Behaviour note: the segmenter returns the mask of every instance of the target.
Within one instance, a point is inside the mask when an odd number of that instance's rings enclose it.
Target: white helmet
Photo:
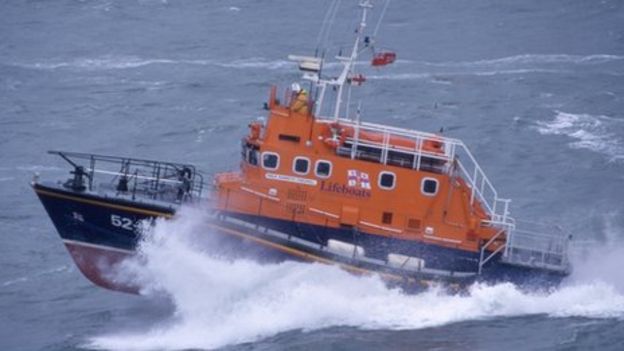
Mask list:
[[[301,90],[301,86],[297,83],[293,83],[291,86],[291,91],[295,92],[299,92]]]

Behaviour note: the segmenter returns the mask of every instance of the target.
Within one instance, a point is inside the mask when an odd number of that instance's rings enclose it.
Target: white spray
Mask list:
[[[144,331],[129,333],[120,332],[92,338],[87,346],[92,348],[123,350],[154,350],[207,349],[256,340],[290,330],[312,330],[334,326],[351,326],[366,329],[414,329],[442,325],[460,321],[533,314],[544,314],[554,317],[581,316],[591,318],[624,318],[624,291],[607,282],[588,280],[582,273],[574,277],[573,281],[550,293],[528,293],[520,291],[512,284],[485,285],[475,284],[463,295],[449,295],[436,288],[416,295],[407,295],[396,289],[387,288],[378,277],[354,276],[332,266],[292,262],[265,264],[243,259],[231,260],[217,256],[209,250],[198,246],[197,236],[210,237],[211,233],[202,227],[202,215],[194,211],[185,211],[175,220],[158,222],[150,236],[150,240],[142,243],[140,259],[127,264],[126,274],[140,281],[146,287],[142,293],[149,296],[168,296],[174,307],[174,314],[167,320],[152,326]]]

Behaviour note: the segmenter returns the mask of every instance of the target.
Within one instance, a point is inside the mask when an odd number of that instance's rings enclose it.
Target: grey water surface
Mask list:
[[[559,290],[547,292],[522,292],[510,286],[477,287],[460,297],[433,291],[406,297],[367,278],[346,277],[332,269],[295,264],[275,267],[233,262],[230,285],[219,286],[212,278],[218,263],[206,258],[205,276],[197,277],[190,271],[179,271],[190,282],[205,282],[199,290],[183,284],[165,287],[165,296],[132,296],[100,289],[88,282],[75,267],[28,182],[36,172],[48,180],[68,177],[66,166],[45,152],[56,149],[191,162],[207,173],[238,168],[239,142],[250,120],[266,115],[262,108],[272,83],[285,87],[299,78],[296,66],[286,60],[287,54],[313,54],[322,20],[331,1],[207,1],[97,0],[1,1],[0,5],[0,350],[170,349],[281,350],[624,350],[624,138],[624,2],[617,0],[591,1],[450,1],[392,1],[378,33],[378,46],[398,52],[396,64],[376,70],[363,61],[359,67],[369,80],[353,94],[353,107],[361,100],[363,120],[429,131],[444,129],[445,135],[461,138],[471,149],[502,196],[512,198],[512,215],[560,225],[575,237],[575,271]],[[333,54],[351,44],[356,2],[344,0],[334,22],[329,46]],[[202,299],[224,298],[218,314]],[[263,274],[267,281],[245,285]],[[370,24],[374,27],[382,2]]]

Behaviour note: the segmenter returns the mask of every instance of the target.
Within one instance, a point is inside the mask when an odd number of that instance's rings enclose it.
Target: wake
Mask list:
[[[335,326],[347,326],[365,329],[415,329],[438,326],[468,320],[479,320],[498,317],[544,314],[553,317],[624,318],[624,291],[618,289],[614,284],[581,276],[573,277],[560,288],[547,292],[525,292],[508,283],[493,285],[475,284],[462,294],[452,295],[437,287],[415,295],[408,295],[397,289],[388,288],[378,277],[353,276],[333,266],[292,262],[265,264],[243,259],[231,260],[215,254],[208,248],[197,245],[197,235],[209,236],[202,230],[202,214],[193,210],[186,210],[177,219],[157,223],[149,240],[142,244],[140,259],[126,265],[123,273],[145,286],[143,294],[149,296],[167,296],[176,311],[165,320],[137,332],[116,332],[91,338],[86,346],[91,348],[123,350],[208,349],[257,340],[290,330],[313,330]]]

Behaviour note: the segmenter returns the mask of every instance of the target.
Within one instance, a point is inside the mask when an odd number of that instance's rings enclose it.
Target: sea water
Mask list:
[[[297,263],[261,263],[216,255],[198,240],[212,234],[201,230],[202,213],[187,209],[174,221],[157,223],[150,240],[141,243],[142,266],[128,261],[122,273],[145,283],[140,297],[105,290],[91,285],[75,267],[28,182],[36,172],[44,179],[63,179],[69,176],[66,163],[45,154],[50,149],[124,155],[194,163],[207,174],[238,168],[239,142],[249,121],[267,114],[261,109],[272,83],[288,86],[299,77],[294,64],[286,61],[287,54],[313,54],[323,16],[331,1],[90,1],[17,1],[0,3],[0,220],[3,242],[0,249],[0,348],[8,350],[170,350],[193,349],[258,350],[292,349],[387,350],[588,350],[620,350],[624,348],[624,276],[621,269],[624,250],[624,6],[621,1],[468,1],[392,1],[378,33],[377,47],[397,51],[397,63],[381,69],[371,68],[364,57],[357,67],[368,81],[353,92],[350,117],[360,103],[363,120],[435,132],[462,139],[471,149],[502,196],[512,198],[512,216],[560,225],[573,236],[573,273],[558,289],[523,291],[510,284],[476,285],[457,295],[438,287],[412,296],[384,286],[378,278],[352,276],[332,266]],[[342,1],[327,44],[329,56],[349,47],[354,26],[354,1]]]

